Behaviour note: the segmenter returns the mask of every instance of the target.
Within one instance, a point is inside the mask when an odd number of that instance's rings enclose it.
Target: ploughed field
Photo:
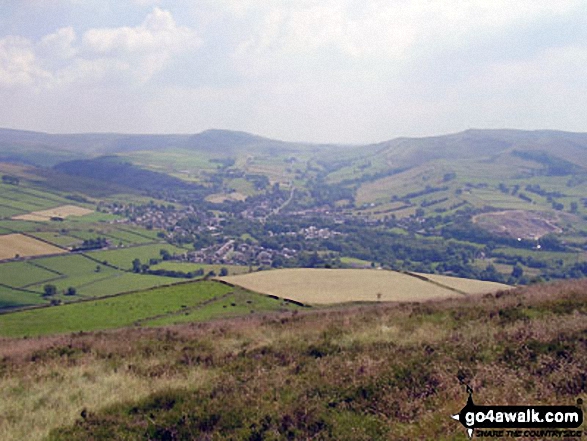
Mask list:
[[[471,294],[487,293],[511,288],[503,284],[443,276],[397,272],[384,270],[350,269],[301,269],[297,268],[258,272],[221,278],[225,282],[258,292],[309,304],[331,304],[349,302],[383,301],[392,302],[409,302],[460,297]]]

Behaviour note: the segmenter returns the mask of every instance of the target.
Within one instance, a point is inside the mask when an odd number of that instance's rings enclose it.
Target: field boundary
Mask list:
[[[194,284],[211,281],[217,283],[221,283],[220,281],[205,279],[195,280],[183,281],[175,283],[159,285],[144,289],[127,291],[109,295],[97,297],[91,297],[76,299],[76,300],[59,305],[53,305],[49,304],[29,306],[7,311],[0,310],[0,315],[9,314],[29,310],[53,307],[65,306],[73,304],[95,301],[97,301],[133,294],[144,292],[181,285],[193,283]],[[21,290],[22,291],[41,295],[38,292]],[[5,285],[6,288],[15,289],[9,286]],[[226,285],[231,286],[230,284],[225,283]],[[4,285],[0,283],[0,287]]]
[[[464,296],[469,296],[469,294],[456,288],[445,285],[439,282],[434,281],[424,276],[407,271],[400,271],[400,273],[413,277],[440,287],[448,290],[453,291]]]
[[[222,300],[234,294],[234,290],[220,296],[209,299],[190,307],[182,308],[176,311],[171,312],[166,314],[161,314],[154,316],[138,320],[133,323],[136,326],[141,326],[145,323],[152,320],[156,320],[162,318],[176,316],[189,312],[195,311],[215,302]]]

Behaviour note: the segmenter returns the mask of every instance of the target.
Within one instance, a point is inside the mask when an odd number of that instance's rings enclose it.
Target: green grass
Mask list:
[[[52,205],[48,207],[46,206],[40,206],[36,204],[27,201],[11,199],[0,196],[0,205],[11,207],[17,210],[24,212],[28,212],[37,211],[45,209],[45,207],[50,208],[58,205]]]
[[[21,287],[37,283],[41,283],[48,280],[54,279],[59,276],[54,273],[35,266],[30,263],[23,261],[18,262],[9,262],[0,264],[0,283],[13,287]]]
[[[24,210],[15,209],[11,207],[3,205],[0,205],[0,218],[7,218],[5,219],[12,218],[10,217],[17,215],[24,214],[28,211]]]
[[[561,260],[566,264],[571,264],[587,260],[585,253],[567,252],[561,252],[537,250],[520,249],[509,247],[499,247],[494,250],[494,253],[499,253],[514,257],[514,256],[531,257],[543,261],[554,261]]]
[[[369,267],[371,266],[371,262],[369,261],[364,260],[356,258],[348,257],[340,257],[341,263],[352,266]]]
[[[46,303],[46,301],[38,294],[15,290],[0,285],[0,310],[11,308],[21,307],[40,304]]]
[[[67,220],[74,224],[92,223],[101,222],[107,222],[114,221],[121,218],[120,217],[109,213],[103,213],[95,212],[83,216],[75,217],[71,217]]]
[[[80,288],[80,294],[84,296],[97,297],[138,290],[147,289],[158,286],[175,284],[186,281],[185,279],[164,277],[149,275],[142,275],[130,273],[118,273],[106,279],[102,279],[96,278],[92,281],[82,279],[84,283]]]
[[[246,273],[249,269],[248,266],[226,265],[222,265],[220,264],[216,265],[182,262],[165,261],[150,267],[153,270],[157,270],[162,269],[170,271],[178,271],[186,273],[196,271],[200,269],[204,270],[205,275],[211,271],[213,271],[218,275],[223,267],[228,270],[229,275],[234,275]]]
[[[68,235],[53,231],[47,231],[43,232],[34,232],[30,234],[33,236],[58,246],[67,247],[76,245],[81,243],[81,239],[76,238]]]
[[[90,252],[86,253],[93,258],[102,261],[106,261],[110,264],[122,269],[132,269],[132,264],[133,260],[138,258],[143,263],[148,263],[151,258],[161,258],[159,250],[164,249],[172,254],[176,253],[180,255],[188,251],[168,244],[161,244],[140,246],[129,248],[123,248],[114,250]]]
[[[107,238],[111,238],[112,243],[121,243],[125,245],[134,245],[151,243],[155,241],[159,242],[162,239],[158,238],[150,238],[136,234],[127,231],[113,230],[107,230],[104,234]]]
[[[171,315],[143,322],[147,326],[158,326],[205,321],[223,317],[224,318],[242,316],[259,312],[296,310],[301,308],[294,304],[236,288],[234,293],[218,298],[211,302],[179,314]]]
[[[133,325],[137,321],[166,314],[193,306],[229,292],[232,288],[216,282],[196,282],[193,283],[161,288],[104,299],[5,314],[0,316],[0,335],[13,337],[32,336],[115,328]]]
[[[28,290],[43,293],[45,284],[49,283],[56,286],[58,294],[55,298],[60,299],[65,302],[71,302],[76,300],[80,297],[101,297],[126,292],[151,288],[157,286],[174,284],[185,281],[184,279],[147,275],[129,273],[102,265],[83,255],[77,254],[38,259],[28,262],[12,262],[0,264],[0,282],[13,287],[20,287],[27,286]],[[62,293],[70,287],[76,288],[77,296],[66,296]],[[96,271],[98,265],[100,270]]]
[[[14,220],[0,220],[0,227],[11,232],[15,231],[22,232],[30,232],[35,231],[38,229],[42,229],[46,227],[47,223],[39,222],[28,221]]]
[[[51,270],[70,276],[75,276],[87,274],[95,271],[98,264],[85,256],[80,254],[71,254],[73,255],[68,255],[39,259],[35,260],[35,263]],[[115,271],[103,266],[102,266],[101,270],[104,271],[108,270]]]

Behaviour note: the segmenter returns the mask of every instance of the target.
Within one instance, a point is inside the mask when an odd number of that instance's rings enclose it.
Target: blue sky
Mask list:
[[[587,1],[497,0],[325,0],[267,1],[247,0],[119,0],[4,0],[0,6],[0,127],[54,132],[194,133],[211,128],[240,130],[291,141],[367,143],[403,136],[425,136],[478,128],[556,129],[587,132],[587,119],[584,109],[587,99]]]

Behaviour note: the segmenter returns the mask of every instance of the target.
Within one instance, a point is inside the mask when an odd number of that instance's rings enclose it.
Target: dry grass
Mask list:
[[[389,302],[409,302],[462,296],[452,290],[412,276],[392,271],[355,269],[282,269],[284,270],[265,271],[236,276],[225,277],[220,280],[255,291],[308,304],[330,304],[348,302],[380,301]],[[461,280],[454,278],[446,278],[446,286],[458,285],[463,287],[465,292],[493,292],[506,286],[488,282]]]
[[[24,257],[66,253],[67,251],[62,249],[27,236],[20,234],[0,235],[0,260],[15,258],[17,254],[21,257]]]
[[[0,438],[9,440],[26,438],[39,439],[52,429],[51,440],[234,439],[445,439],[467,440],[463,427],[449,418],[466,404],[465,382],[473,387],[477,404],[574,404],[577,398],[586,398],[587,332],[587,280],[518,289],[489,295],[420,303],[352,306],[237,319],[163,329],[136,329],[33,339],[0,339]],[[84,407],[88,410],[85,420],[78,416]]]
[[[97,409],[122,401],[132,401],[141,399],[151,394],[162,390],[188,387],[197,387],[212,377],[208,374],[197,370],[192,370],[186,373],[166,375],[155,382],[150,378],[132,371],[132,358],[127,365],[117,367],[105,361],[94,361],[65,368],[55,361],[39,365],[18,378],[4,378],[0,380],[0,394],[3,398],[0,402],[0,440],[25,440],[33,441],[45,439],[51,428],[72,424],[84,408]],[[149,368],[149,362],[142,362],[142,368]]]
[[[15,216],[12,218],[16,220],[37,221],[49,221],[53,217],[66,218],[70,216],[83,216],[94,212],[93,210],[73,205],[65,205],[50,209],[33,212],[22,215]]]

